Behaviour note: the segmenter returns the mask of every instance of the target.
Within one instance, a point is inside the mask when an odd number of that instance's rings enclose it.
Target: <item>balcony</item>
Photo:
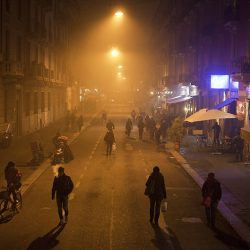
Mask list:
[[[6,61],[2,63],[2,76],[5,78],[22,78],[24,75],[24,68],[22,63],[21,62],[11,61]]]

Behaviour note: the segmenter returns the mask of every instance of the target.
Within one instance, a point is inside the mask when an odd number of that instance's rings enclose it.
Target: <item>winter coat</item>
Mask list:
[[[52,190],[52,198],[54,198],[55,194],[58,196],[66,196],[73,190],[73,186],[74,186],[72,181],[70,177],[65,174],[64,174],[61,176],[55,177],[54,180]]]
[[[204,198],[208,196],[210,196],[212,200],[212,202],[217,202],[221,199],[222,193],[220,183],[215,179],[207,179],[204,183],[202,187],[202,195]]]
[[[110,143],[111,144],[115,142],[114,133],[112,131],[108,131],[105,136],[104,139],[104,140],[106,143]]]
[[[146,185],[147,187],[153,183],[153,194],[149,195],[150,198],[155,198],[159,200],[166,198],[166,192],[165,183],[163,175],[159,172],[153,172],[149,177],[146,183]]]

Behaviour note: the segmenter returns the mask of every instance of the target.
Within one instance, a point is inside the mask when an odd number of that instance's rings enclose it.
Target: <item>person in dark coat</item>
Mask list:
[[[216,121],[212,128],[214,135],[213,143],[214,145],[218,145],[219,147],[220,143],[220,140],[219,140],[221,129],[221,128],[217,122]]]
[[[207,225],[212,227],[212,229],[215,229],[215,215],[217,207],[222,195],[221,187],[219,182],[215,179],[215,174],[213,173],[209,173],[207,179],[204,183],[202,187],[202,192],[203,202],[205,207],[205,211],[207,219]],[[211,201],[205,204],[204,201],[208,199]]]
[[[160,170],[158,166],[154,166],[153,171],[149,177],[146,183],[146,187],[150,189],[149,197],[150,203],[150,223],[153,223],[153,219],[156,226],[157,224],[158,226],[158,222],[160,214],[160,209],[161,203],[163,199],[166,199],[166,191],[164,177],[160,172]]]
[[[106,125],[106,128],[110,131],[114,130],[115,128],[114,123],[110,120],[109,120]]]
[[[52,200],[54,200],[56,194],[57,208],[58,206],[58,212],[60,220],[59,224],[62,225],[68,222],[68,212],[69,214],[68,207],[68,196],[72,191],[74,187],[73,183],[69,175],[68,177],[64,172],[64,168],[63,167],[59,167],[58,170],[58,176],[54,178],[54,180],[52,190]],[[65,218],[65,222],[63,219],[63,211],[64,209]]]
[[[107,146],[106,149],[106,153],[107,157],[109,155],[111,155],[113,143],[115,143],[115,139],[114,134],[112,130],[108,130],[106,134],[105,133],[104,141],[105,141]]]
[[[244,145],[244,141],[241,137],[239,133],[238,135],[233,138],[233,148],[236,155],[236,161],[243,161],[243,155]]]
[[[80,115],[77,120],[78,130],[80,133],[83,125],[83,117],[84,116]]]
[[[126,133],[129,138],[130,136],[130,134],[133,127],[132,121],[129,117],[126,123]]]
[[[138,119],[138,126],[137,124],[139,133],[139,139],[142,140],[143,134],[144,129],[145,125],[143,121],[143,117],[141,116],[139,116]]]

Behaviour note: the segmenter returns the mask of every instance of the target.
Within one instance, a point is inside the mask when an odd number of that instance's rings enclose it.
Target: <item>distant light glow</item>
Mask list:
[[[117,11],[117,13],[116,11],[114,15],[117,17],[121,17],[125,14],[121,11]]]
[[[154,91],[150,91],[150,95],[154,95]]]
[[[118,69],[122,69],[124,67],[122,65],[118,65]]]
[[[120,76],[122,75],[121,72],[118,72],[117,75]]]
[[[112,48],[111,52],[111,56],[114,57],[118,57],[119,56],[119,52],[118,49],[114,48]]]

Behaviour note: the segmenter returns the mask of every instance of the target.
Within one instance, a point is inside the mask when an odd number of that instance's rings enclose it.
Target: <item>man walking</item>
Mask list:
[[[138,126],[137,124],[139,133],[139,139],[142,140],[144,127],[145,127],[143,120],[143,117],[141,116],[139,116],[138,121]]]
[[[216,122],[215,123],[212,128],[212,129],[214,132],[214,137],[213,144],[214,146],[218,145],[218,146],[220,145],[220,141],[219,139],[221,131],[221,129],[220,125]]]
[[[161,203],[163,199],[166,199],[166,191],[164,178],[162,174],[161,175],[160,170],[158,166],[153,167],[153,171],[149,177],[146,183],[146,187],[147,193],[144,193],[149,196],[150,204],[150,223],[153,223],[153,219],[155,224],[157,227],[158,225],[158,221],[160,214],[160,209]]]
[[[215,179],[215,174],[213,173],[209,173],[207,179],[204,183],[202,187],[202,190],[203,204],[205,207],[205,211],[207,219],[207,224],[209,227],[210,225],[212,229],[215,229],[215,215],[218,204],[222,194],[220,183]]]
[[[115,143],[115,139],[114,135],[113,130],[108,130],[106,134],[105,133],[104,141],[105,141],[107,146],[106,149],[106,153],[107,157],[109,155],[111,155],[112,149],[113,144]]]
[[[68,196],[72,191],[74,186],[72,181],[71,178],[64,173],[64,169],[63,167],[59,167],[58,170],[58,176],[54,178],[54,180],[52,190],[52,199],[53,201],[56,193],[56,198],[58,210],[58,212],[60,220],[59,224],[62,225],[65,221],[65,225],[68,221]],[[63,211],[64,209],[65,220],[64,222],[63,218]]]

